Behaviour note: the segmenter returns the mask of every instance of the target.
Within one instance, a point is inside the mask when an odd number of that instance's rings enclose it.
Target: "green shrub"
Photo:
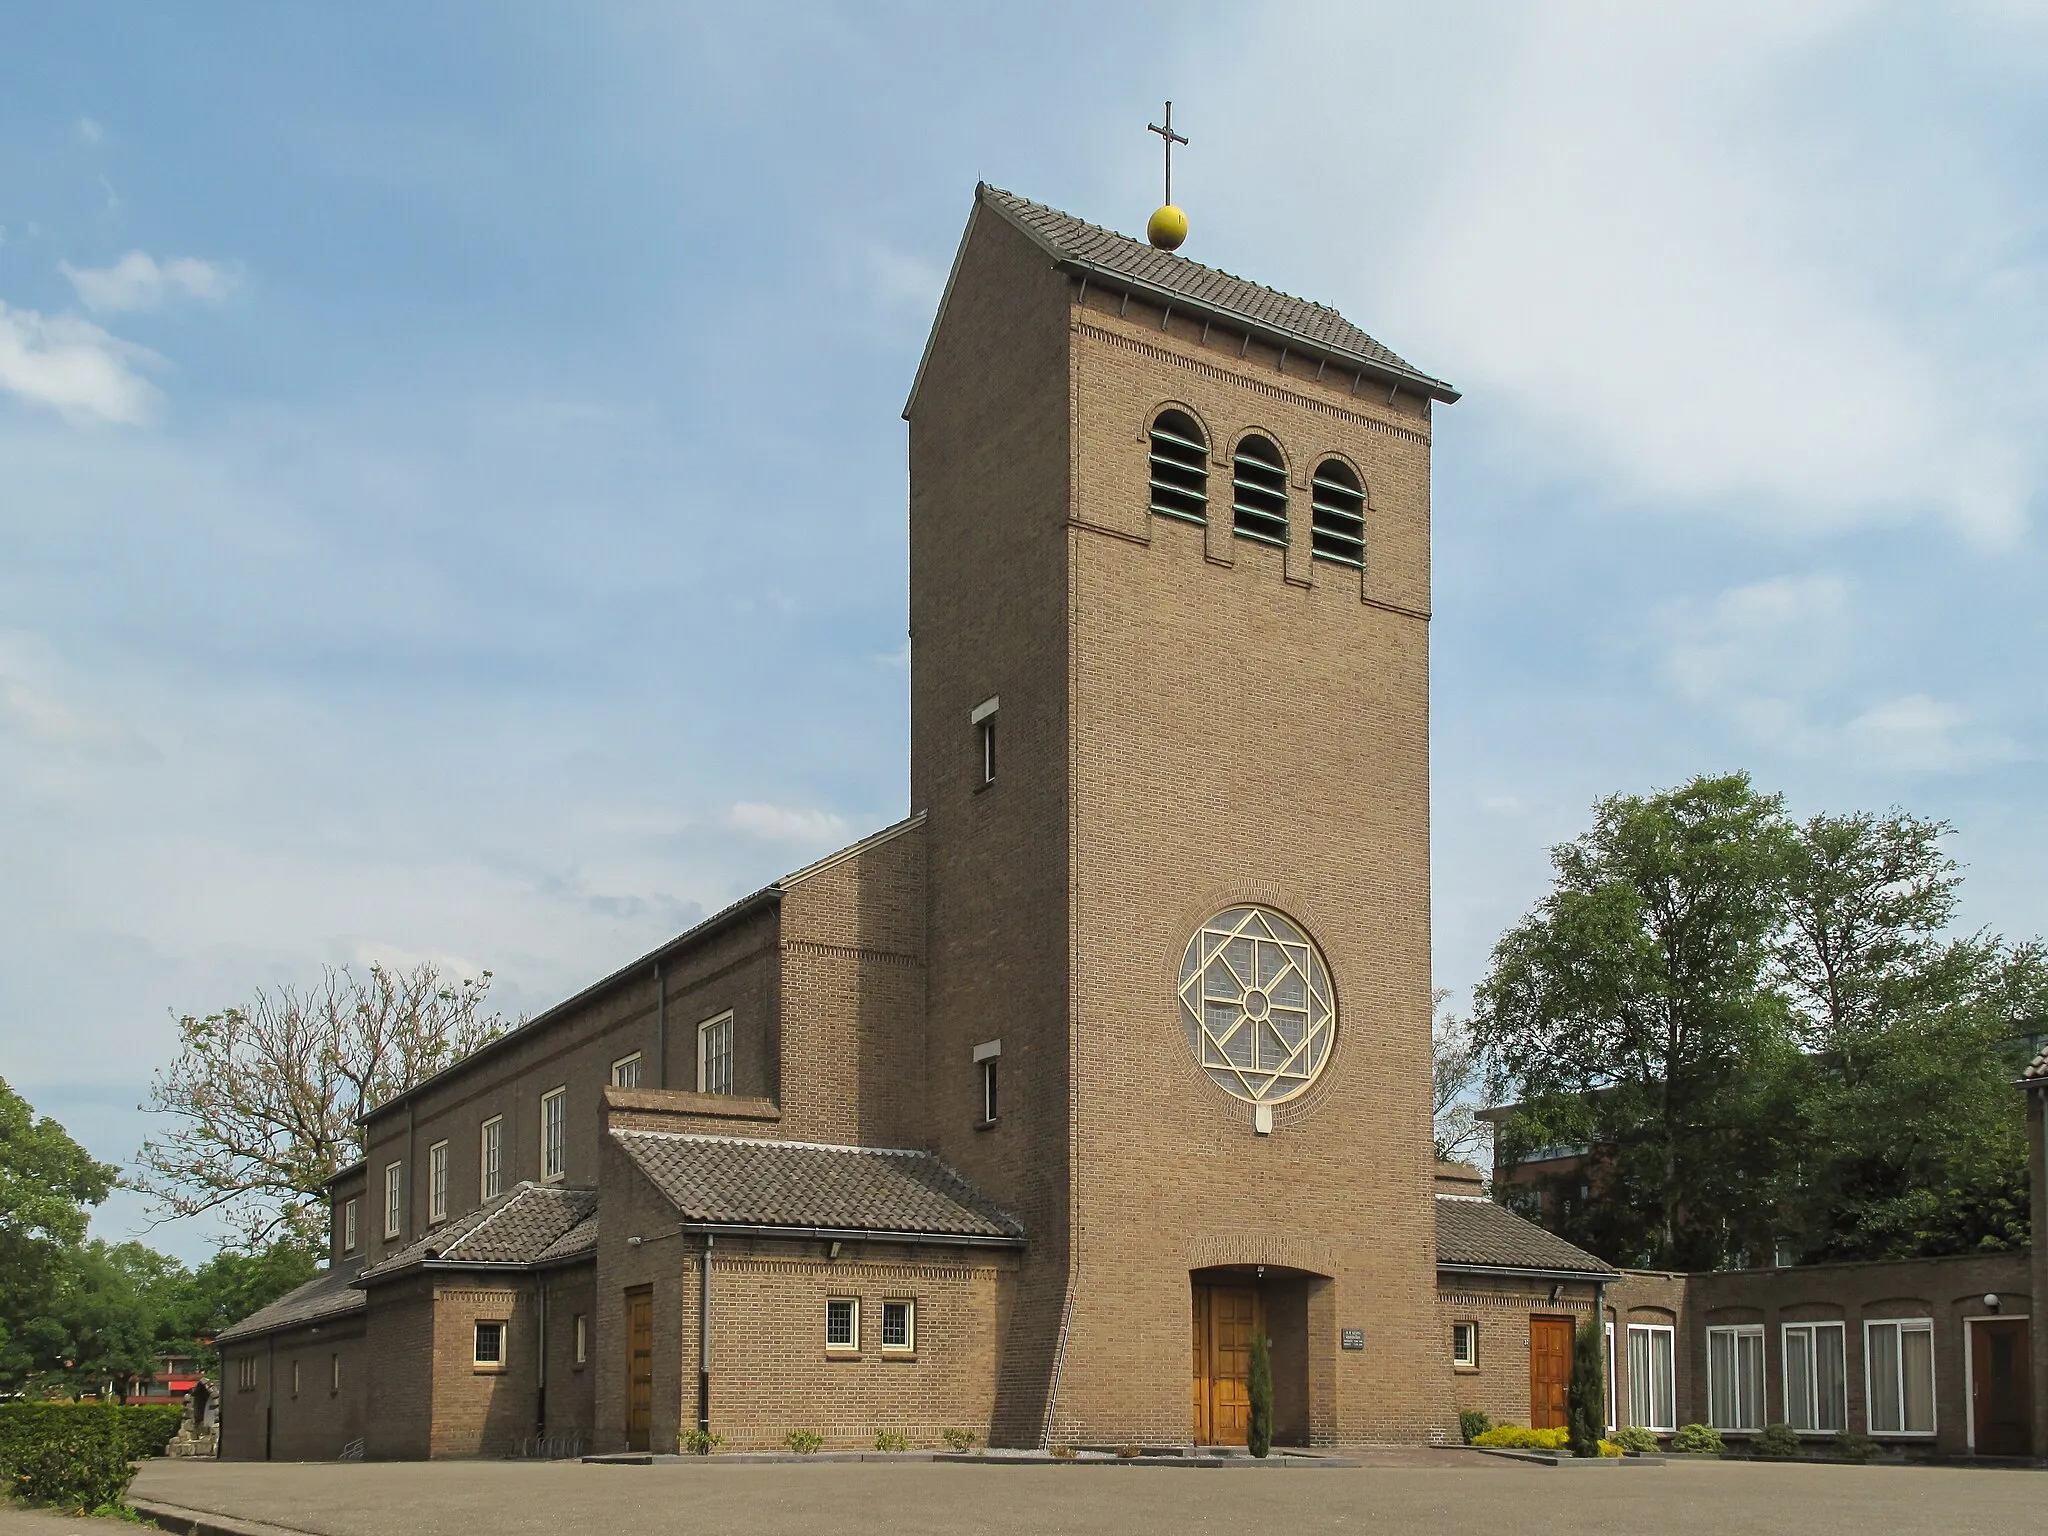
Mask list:
[[[724,1446],[724,1438],[713,1432],[693,1427],[682,1432],[681,1447],[684,1454],[700,1456],[708,1456]]]
[[[1845,1428],[1835,1435],[1831,1443],[1835,1453],[1853,1461],[1866,1462],[1882,1455],[1882,1447],[1868,1436]]]
[[[1796,1432],[1786,1423],[1776,1422],[1768,1425],[1752,1441],[1752,1453],[1760,1459],[1799,1459],[1803,1454],[1803,1447]]]
[[[1485,1433],[1493,1427],[1489,1415],[1478,1409],[1463,1409],[1459,1414],[1462,1440],[1467,1444],[1473,1444],[1477,1436]]]
[[[941,1438],[952,1451],[959,1453],[967,1452],[975,1446],[978,1437],[975,1432],[967,1429],[950,1428],[941,1431]]]
[[[908,1442],[906,1436],[899,1432],[885,1429],[876,1431],[874,1449],[881,1452],[902,1452],[908,1450]]]
[[[785,1444],[790,1451],[799,1455],[812,1455],[822,1447],[823,1439],[817,1432],[806,1429],[797,1429],[789,1432],[785,1438]]]
[[[130,1425],[119,1405],[24,1405],[36,1407],[79,1407],[85,1410],[39,1417],[34,1433],[13,1436],[6,1449],[6,1489],[18,1498],[81,1513],[122,1508],[134,1473],[129,1451]]]
[[[1660,1443],[1654,1432],[1641,1426],[1629,1425],[1620,1427],[1614,1434],[1614,1439],[1626,1452],[1653,1453],[1659,1450]]]
[[[1575,1457],[1589,1459],[1603,1454],[1601,1426],[1604,1422],[1604,1384],[1602,1362],[1601,1332],[1597,1320],[1589,1316],[1575,1331],[1572,1365],[1567,1391],[1568,1444]]]
[[[1130,1460],[1141,1459],[1144,1453],[1142,1446],[1135,1444],[1127,1444],[1118,1447],[1116,1454],[1119,1459]]]
[[[1250,1353],[1247,1386],[1249,1405],[1247,1433],[1247,1448],[1253,1457],[1262,1459],[1268,1457],[1271,1447],[1274,1391],[1268,1342],[1261,1329],[1255,1331]]]
[[[1562,1427],[1538,1430],[1519,1425],[1505,1424],[1493,1427],[1475,1436],[1470,1443],[1485,1448],[1496,1448],[1557,1451],[1568,1449],[1568,1430]]]
[[[1725,1450],[1725,1443],[1719,1430],[1707,1425],[1695,1423],[1681,1426],[1672,1437],[1671,1448],[1674,1452],[1684,1453],[1721,1455]]]
[[[127,1457],[132,1460],[160,1456],[181,1425],[182,1409],[171,1405],[123,1405],[92,1401],[69,1403],[0,1403],[0,1472],[10,1468],[68,1425],[83,1421],[96,1424],[109,1413],[119,1426]]]

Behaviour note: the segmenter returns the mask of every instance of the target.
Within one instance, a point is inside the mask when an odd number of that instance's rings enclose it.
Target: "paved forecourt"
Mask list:
[[[2019,1469],[1694,1463],[1598,1468],[1541,1468],[1465,1452],[1364,1453],[1364,1467],[1277,1470],[905,1463],[599,1465],[513,1462],[263,1464],[159,1461],[144,1465],[131,1497],[327,1536],[558,1536],[578,1530],[625,1536],[705,1532],[721,1536],[898,1533],[950,1536],[1111,1531],[1127,1536],[1279,1529],[1297,1533],[1366,1531],[1581,1536],[1588,1530],[1655,1531],[1661,1536],[1723,1536],[1742,1529],[1797,1530],[1804,1536],[2010,1535],[2039,1527],[2048,1504],[2048,1473]],[[0,1526],[0,1536],[45,1536],[26,1527]]]

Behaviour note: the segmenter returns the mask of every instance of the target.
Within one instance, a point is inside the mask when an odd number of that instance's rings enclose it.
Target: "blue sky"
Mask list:
[[[1193,257],[1332,304],[1468,397],[1437,417],[1434,771],[1437,980],[1463,994],[1598,795],[1744,766],[1801,812],[1898,804],[1957,823],[1969,925],[2044,932],[2042,423],[2048,377],[2048,6],[1688,5],[357,5],[12,7],[0,29],[0,1074],[110,1160],[133,1153],[149,1071],[171,1055],[173,1011],[207,1012],[331,964],[422,959],[495,972],[500,1006],[534,1011],[729,900],[906,808],[904,392],[977,178],[1132,231],[1157,202],[1159,101],[1194,140],[1175,166]],[[151,1239],[197,1258],[210,1234],[184,1223]],[[96,1230],[138,1231],[142,1206],[119,1195]]]

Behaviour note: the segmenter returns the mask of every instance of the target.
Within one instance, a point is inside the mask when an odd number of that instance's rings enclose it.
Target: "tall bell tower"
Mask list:
[[[1417,1441],[1425,1434],[1444,1348],[1435,1337],[1430,1075],[1428,734],[1429,460],[1433,405],[1458,398],[1337,314],[981,185],[909,400],[913,809],[927,813],[929,1141],[1023,1220],[1030,1244],[1003,1311],[995,1435],[1002,1442],[1243,1440],[1245,1369],[1253,1336],[1270,1339],[1279,1442]]]

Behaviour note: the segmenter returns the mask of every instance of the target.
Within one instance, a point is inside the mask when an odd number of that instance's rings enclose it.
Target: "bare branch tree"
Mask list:
[[[1491,1125],[1477,1118],[1477,1111],[1486,1106],[1482,1057],[1469,1020],[1458,1017],[1449,1007],[1451,992],[1441,988],[1433,994],[1432,1030],[1434,1065],[1433,1094],[1433,1126],[1435,1154],[1439,1161],[1477,1161],[1490,1157]]]
[[[437,967],[424,963],[405,974],[374,964],[366,978],[344,968],[325,970],[320,986],[303,993],[289,987],[259,992],[247,1006],[178,1020],[182,1051],[174,1062],[154,1076],[145,1109],[174,1117],[176,1130],[141,1147],[132,1187],[152,1197],[165,1219],[219,1211],[252,1248],[284,1232],[322,1242],[317,1201],[331,1175],[364,1155],[359,1119],[365,1111],[417,1084],[507,1030],[505,1020],[483,1008],[492,975],[445,982]]]

